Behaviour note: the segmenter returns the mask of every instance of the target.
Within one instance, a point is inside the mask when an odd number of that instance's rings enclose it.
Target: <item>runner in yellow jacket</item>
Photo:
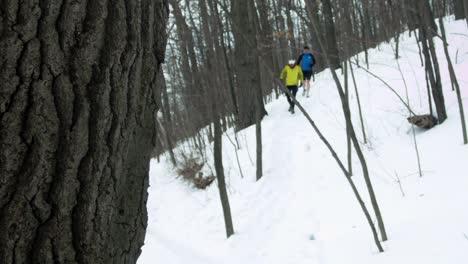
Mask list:
[[[301,82],[305,81],[304,80],[304,78],[302,70],[300,66],[296,65],[296,64],[295,60],[289,60],[289,64],[285,66],[282,71],[280,77],[281,80],[285,80],[285,83],[287,88],[293,96],[295,99],[298,89],[299,80]],[[290,105],[289,111],[293,114],[294,114],[294,106],[295,106],[294,102],[290,97],[288,93],[286,94],[288,102]]]

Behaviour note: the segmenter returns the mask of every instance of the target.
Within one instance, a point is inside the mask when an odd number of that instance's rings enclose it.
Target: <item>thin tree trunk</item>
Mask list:
[[[160,69],[158,75],[158,84],[160,85],[159,89],[162,93],[162,111],[164,120],[164,124],[161,128],[166,130],[165,137],[167,144],[167,150],[169,153],[172,165],[175,167],[177,166],[177,163],[173,149],[174,145],[172,141],[173,136],[174,136],[172,124],[172,120],[170,116],[170,109],[168,96],[167,91],[167,87],[164,75],[162,69]]]
[[[352,168],[352,146],[350,133],[350,129],[347,123],[346,127],[347,145],[348,169],[348,171],[351,177],[353,175]],[[349,105],[349,89],[348,74],[348,64],[346,60],[344,63],[344,75],[345,91],[345,95],[348,105]]]
[[[461,124],[462,133],[463,139],[464,144],[468,144],[468,140],[465,120],[463,104],[459,85],[453,66],[448,49],[447,39],[446,36],[445,32],[445,28],[442,17],[440,17],[439,20],[439,26],[441,30],[442,37],[444,49],[444,51],[448,65],[449,72],[452,85],[452,89],[455,88],[457,96],[457,98],[459,109]]]
[[[416,156],[418,167],[419,176],[422,177],[423,175],[422,171],[420,155],[417,141],[414,124],[411,124],[412,135],[415,149]],[[405,90],[406,100],[409,107],[410,105],[409,95],[408,92],[408,87],[401,68],[400,63],[398,60],[396,60],[399,72],[404,84]],[[410,110],[409,113],[410,117],[412,117],[414,116]]]
[[[316,125],[315,123],[299,102],[292,95],[288,90],[281,86],[280,87],[284,93],[288,93],[295,104],[304,115],[315,131],[323,143],[324,143],[334,159],[337,163],[347,180],[350,185],[357,200],[365,216],[371,230],[373,237],[375,243],[379,251],[380,252],[384,252],[383,248],[379,240],[376,228],[368,210],[365,204],[360,195],[358,190],[349,173],[346,169],[345,166],[336,153],[331,145]]]
[[[214,46],[215,46],[213,38],[218,36],[211,35],[210,26],[211,21],[209,17],[206,2],[206,0],[199,0],[200,14],[201,15],[202,27],[206,39],[207,47],[207,57],[205,62],[208,69],[204,79],[208,81],[211,87],[210,96],[210,101],[212,110],[212,114],[214,137],[214,151],[213,149],[214,160],[220,198],[222,206],[226,232],[228,239],[234,232],[231,211],[226,186],[223,163],[222,145],[221,114],[223,109],[222,94],[219,89],[220,83],[218,68],[212,66],[219,62]],[[208,76],[208,73],[212,74],[215,76]]]
[[[255,110],[256,132],[256,180],[258,181],[263,176],[263,172],[262,135],[262,128],[261,123],[263,116],[264,107],[263,106],[263,101],[262,82],[258,78],[261,74],[261,70],[260,63],[258,57],[251,58],[254,60],[254,74],[256,74],[257,78],[252,79],[252,89],[256,90],[255,96],[256,98]],[[249,21],[252,21],[256,32],[259,32],[259,23],[255,6],[254,1],[250,1],[248,7],[249,17]],[[259,46],[260,40],[256,39],[256,50],[261,51]],[[259,34],[255,34],[257,38]],[[256,55],[261,57],[261,54]]]
[[[365,130],[363,114],[362,113],[361,103],[356,81],[355,79],[353,67],[351,61],[349,61],[349,65],[351,72],[352,77],[355,90],[358,107],[360,120],[363,137],[364,144],[367,144],[367,138]]]
[[[222,134],[220,122],[220,118],[214,118],[214,135],[215,133],[214,142],[214,155],[215,167],[220,195],[220,198],[222,206],[226,232],[226,236],[229,237],[234,234],[234,230],[233,226],[229,200],[226,187],[223,164],[222,157],[222,137],[221,139]],[[215,109],[212,111],[216,111]]]
[[[432,116],[433,116],[432,98],[431,93],[429,79],[428,74],[429,74],[426,70],[425,74],[425,78],[427,91],[428,100],[428,104],[431,117]]]
[[[383,219],[372,184],[370,179],[366,161],[356,136],[351,120],[349,104],[345,98],[341,84],[328,56],[328,52],[325,52],[324,55],[326,61],[331,71],[334,81],[335,81],[342,105],[345,116],[346,123],[349,128],[352,141],[355,149],[360,161],[362,168],[364,177],[371,201],[377,220],[383,242],[387,240],[387,236]],[[319,42],[322,49],[324,49],[323,41],[319,37]],[[315,26],[316,22],[313,20],[314,29],[317,33],[317,29]],[[382,248],[381,252],[384,250]]]
[[[295,42],[296,38],[295,39],[294,28],[294,24],[292,20],[291,13],[291,0],[282,0],[283,2],[283,6],[285,10],[288,33],[287,37],[289,41],[290,45],[290,52],[289,54],[290,58],[294,58],[296,52],[298,52],[298,49]]]

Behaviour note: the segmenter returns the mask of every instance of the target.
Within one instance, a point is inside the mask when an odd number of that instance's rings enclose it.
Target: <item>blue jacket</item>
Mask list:
[[[297,61],[296,65],[301,65],[302,71],[312,71],[313,67],[315,64],[315,60],[314,56],[310,53],[304,53],[300,55]]]

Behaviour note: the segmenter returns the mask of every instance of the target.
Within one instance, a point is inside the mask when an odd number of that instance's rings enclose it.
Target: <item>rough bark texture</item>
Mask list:
[[[156,87],[156,76],[159,64],[163,61],[166,36],[167,5],[164,0],[127,1],[123,0],[64,1],[36,0],[25,1],[2,0],[0,7],[0,249],[0,263],[135,263],[144,240],[147,218],[146,208],[149,161],[155,134],[154,115],[157,109],[158,91]]]
[[[340,60],[337,45],[336,37],[335,24],[333,18],[333,14],[331,5],[330,0],[322,0],[325,24],[326,31],[327,33],[325,37],[327,48],[328,54],[330,59],[331,65],[334,69],[338,68],[340,64]]]
[[[468,0],[464,0],[464,7],[465,19],[467,23],[467,27],[468,25]]]
[[[247,1],[232,1],[233,30],[235,41],[235,52],[237,79],[237,93],[239,106],[238,129],[242,129],[247,127],[256,123],[256,104],[258,88],[257,84],[259,75],[258,68],[258,54],[255,21],[253,17],[249,15],[249,6],[254,5],[253,0]],[[265,116],[266,112],[262,99],[260,103],[261,117]]]
[[[454,5],[454,9],[455,17],[456,20],[463,19],[465,18],[464,7],[464,0],[453,0]]]

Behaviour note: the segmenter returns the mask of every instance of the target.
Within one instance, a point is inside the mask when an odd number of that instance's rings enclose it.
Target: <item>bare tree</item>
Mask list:
[[[455,18],[456,20],[463,19],[466,17],[465,12],[464,5],[466,2],[466,0],[453,0],[454,8]]]
[[[210,88],[210,100],[214,132],[214,149],[213,153],[214,157],[214,161],[220,196],[222,206],[226,232],[226,236],[229,238],[234,232],[229,200],[226,187],[223,163],[222,142],[222,136],[221,123],[223,107],[221,94],[219,87],[221,82],[219,73],[217,69],[214,65],[218,63],[219,59],[215,47],[215,39],[216,35],[211,33],[209,25],[213,22],[210,18],[208,13],[206,0],[199,0],[200,13],[202,22],[202,26],[207,46],[207,56],[205,61],[207,68],[204,78],[208,83]]]
[[[341,84],[335,71],[327,52],[325,52],[324,57],[329,67],[336,85],[340,98],[342,105],[343,110],[345,117],[347,129],[352,141],[358,157],[360,161],[363,172],[364,179],[368,190],[371,201],[377,220],[382,240],[385,241],[387,240],[387,236],[385,227],[382,216],[372,184],[370,178],[365,158],[356,136],[352,123],[351,118],[349,105],[347,101]],[[319,37],[319,43],[322,49],[326,51],[322,40]],[[314,29],[318,34],[316,25],[315,27],[316,22],[312,21],[314,25]]]
[[[439,25],[441,32],[444,50],[445,56],[447,61],[448,67],[449,72],[452,85],[452,89],[456,91],[461,123],[462,135],[464,144],[468,144],[467,128],[466,127],[464,111],[459,84],[455,72],[448,49],[448,46],[443,19],[442,17],[439,17]],[[445,14],[445,3],[441,3],[443,4],[442,9]]]
[[[338,51],[336,37],[335,28],[335,24],[333,18],[333,14],[330,0],[321,0],[323,7],[323,13],[325,22],[325,26],[326,36],[325,38],[327,54],[329,56],[331,68],[335,69],[340,67],[340,59]]]
[[[433,38],[436,34],[437,28],[434,21],[434,16],[429,4],[428,0],[417,0],[417,7],[419,11],[418,16],[419,38],[421,44],[424,57],[424,64],[427,76],[431,87],[432,95],[436,108],[437,115],[439,124],[440,123],[444,122],[447,117],[440,73],[438,61]]]

